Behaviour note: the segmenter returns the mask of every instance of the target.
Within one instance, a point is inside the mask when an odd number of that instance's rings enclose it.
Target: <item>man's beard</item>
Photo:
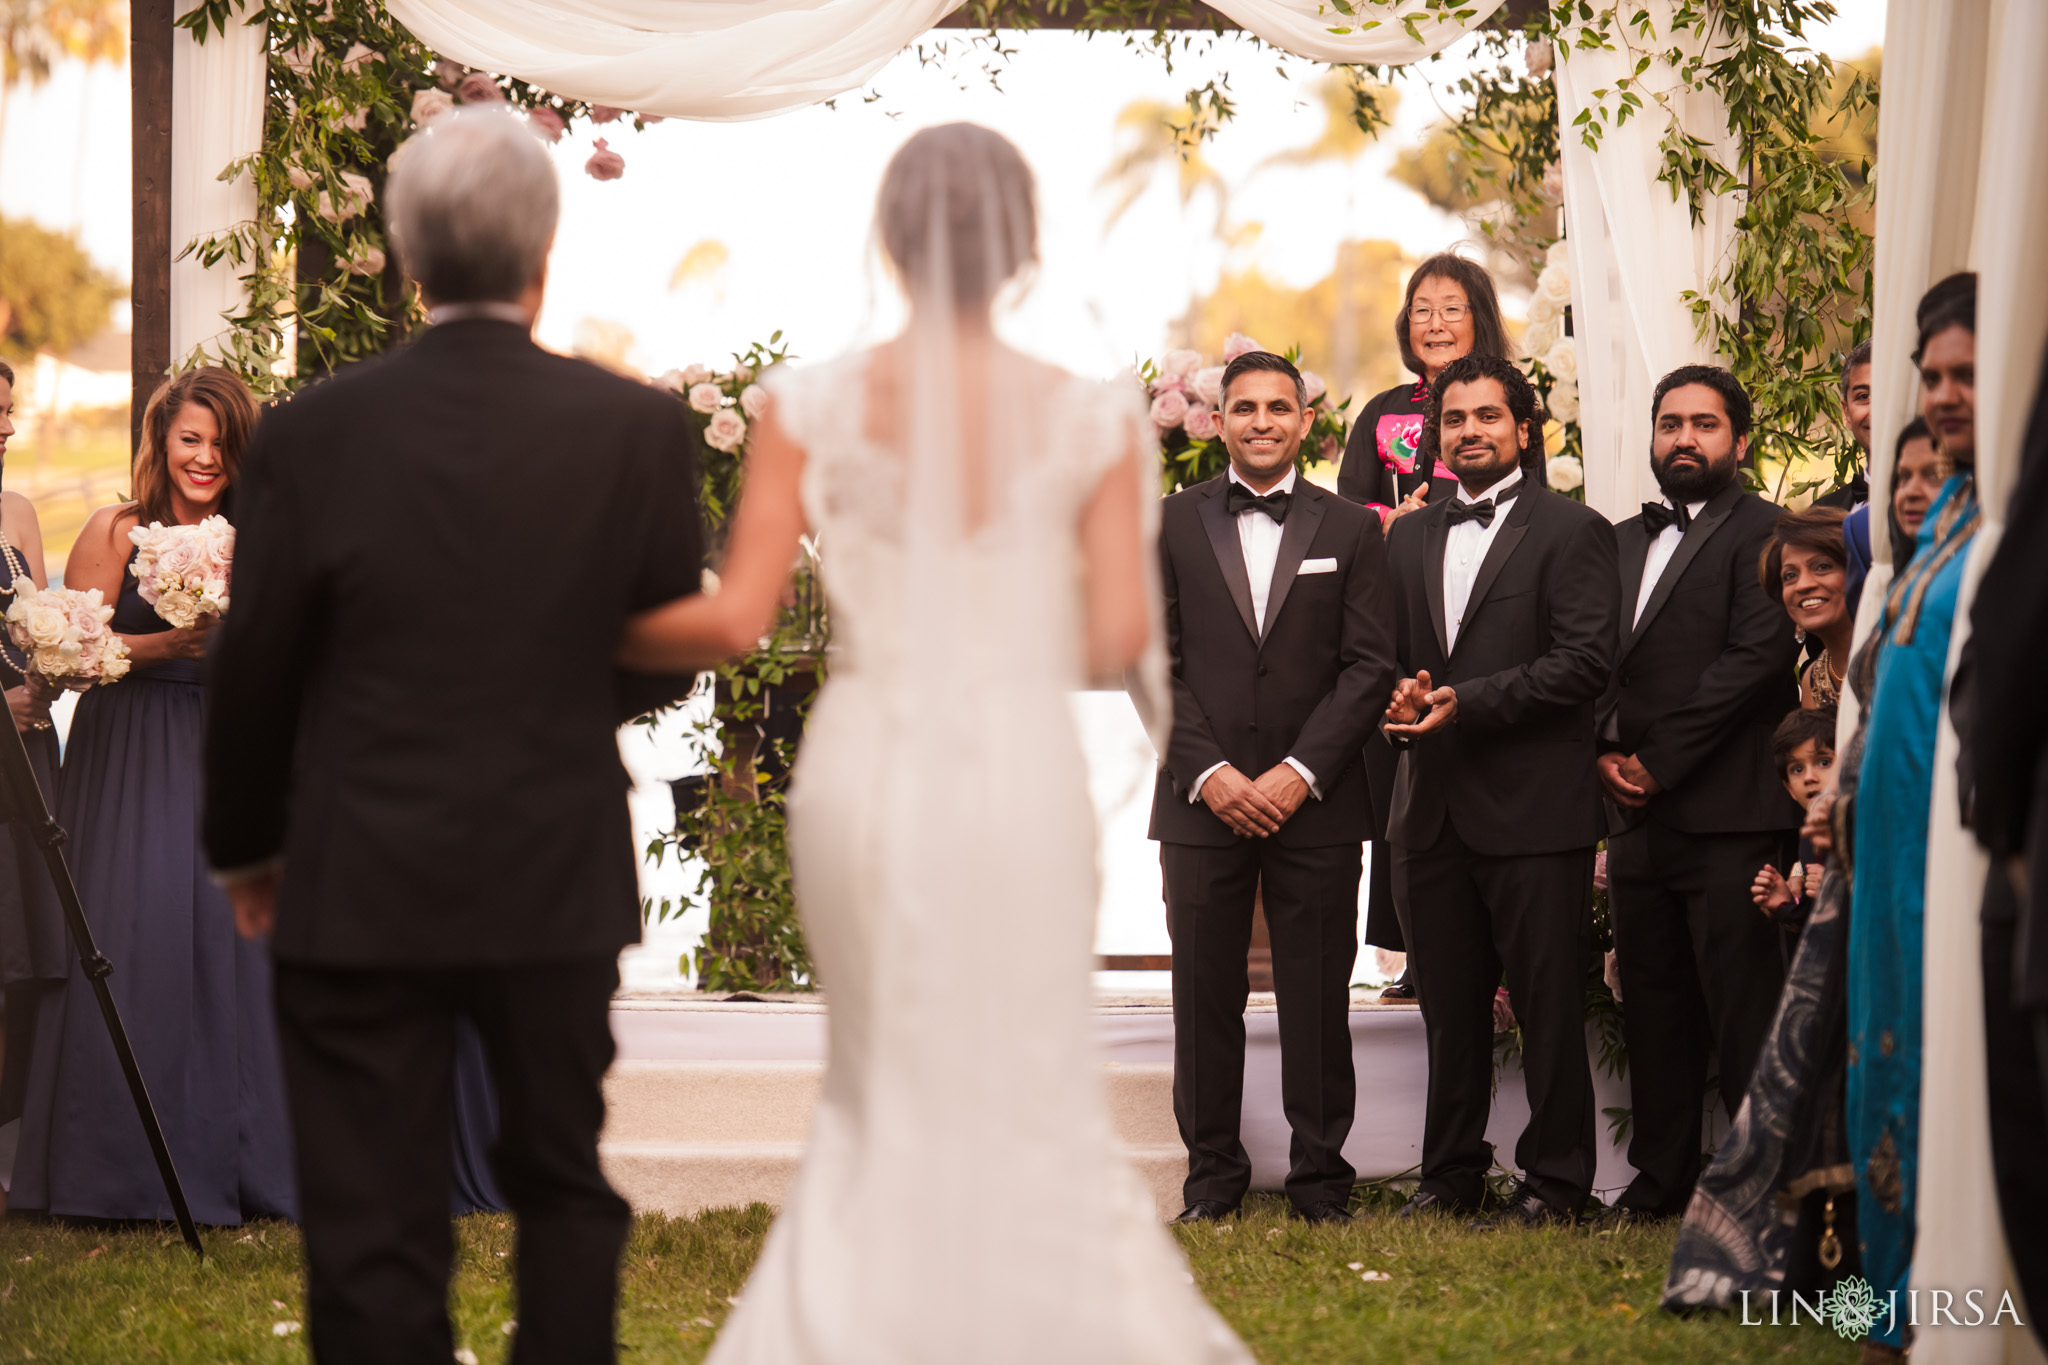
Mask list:
[[[1653,472],[1660,487],[1674,505],[1709,500],[1732,483],[1737,475],[1737,463],[1732,450],[1725,462],[1716,462],[1694,448],[1684,448],[1686,453],[1692,454],[1706,462],[1700,466],[1671,467],[1670,459],[1681,451],[1674,449],[1662,465],[1652,456]]]
[[[1461,479],[1465,477],[1466,471],[1463,462],[1467,455],[1483,454],[1495,461],[1501,461],[1502,448],[1490,439],[1466,444],[1453,449],[1452,457],[1448,462]],[[1518,451],[1515,457],[1504,462],[1491,464],[1486,472],[1492,475],[1495,481],[1504,477],[1518,465],[1520,456]]]

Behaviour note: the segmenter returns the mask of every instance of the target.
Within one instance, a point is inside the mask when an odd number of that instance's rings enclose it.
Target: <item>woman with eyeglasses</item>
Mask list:
[[[1458,255],[1445,253],[1426,259],[1410,275],[1403,310],[1395,317],[1395,336],[1403,361],[1418,381],[1387,389],[1370,400],[1354,421],[1338,478],[1338,494],[1376,509],[1384,528],[1403,515],[1433,501],[1453,496],[1459,482],[1446,466],[1421,456],[1422,432],[1431,398],[1430,387],[1447,364],[1471,352],[1512,359],[1493,282],[1486,269]],[[1391,951],[1405,950],[1393,904],[1390,878],[1391,854],[1383,837],[1372,840],[1365,943]],[[1375,740],[1368,744],[1364,758],[1377,826],[1383,828],[1392,797],[1396,757],[1391,747]],[[1416,997],[1405,973],[1380,996],[1385,1001],[1412,1001]]]

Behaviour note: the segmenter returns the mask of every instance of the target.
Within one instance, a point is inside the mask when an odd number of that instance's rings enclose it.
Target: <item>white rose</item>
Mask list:
[[[1531,356],[1540,358],[1548,354],[1561,336],[1561,318],[1554,314],[1540,320],[1532,319],[1531,324],[1524,332],[1523,341],[1524,348]]]
[[[1543,354],[1542,364],[1558,380],[1576,383],[1578,376],[1578,363],[1575,344],[1571,338],[1560,338]]]
[[[1561,237],[1546,249],[1546,267],[1553,265],[1569,269],[1569,240]]]
[[[720,411],[723,400],[722,391],[714,384],[706,382],[698,382],[690,387],[687,394],[687,400],[690,407],[699,413],[710,414]]]
[[[1170,375],[1185,379],[1195,374],[1202,367],[1202,358],[1199,352],[1188,349],[1177,349],[1166,352],[1160,363],[1160,372],[1164,375]]]
[[[1546,467],[1547,484],[1554,490],[1567,491],[1578,489],[1583,483],[1583,465],[1577,457],[1567,454],[1561,454],[1548,460]]]
[[[741,410],[748,419],[757,420],[763,415],[769,400],[768,391],[755,384],[747,388],[741,393],[740,404]]]
[[[69,628],[69,613],[61,606],[51,602],[31,600],[22,609],[22,624],[31,643],[38,648],[53,646],[64,640]]]
[[[414,123],[423,126],[453,109],[455,105],[453,98],[446,92],[434,87],[416,92],[409,112]]]
[[[1537,291],[1539,295],[1546,297],[1560,307],[1569,304],[1571,297],[1571,280],[1568,266],[1561,261],[1546,266],[1538,281]]]
[[[706,432],[706,441],[715,448],[726,453],[736,452],[744,440],[747,432],[747,424],[737,411],[730,409],[720,409],[712,417]]]
[[[1562,308],[1557,302],[1538,291],[1532,294],[1526,312],[1527,321],[1532,324],[1546,324],[1562,317]]]
[[[1562,423],[1573,423],[1578,420],[1580,413],[1579,391],[1576,382],[1558,384],[1551,392],[1547,406],[1552,417]]]
[[[693,386],[704,383],[712,379],[714,373],[710,367],[702,364],[693,364],[682,370],[682,381],[685,386]]]

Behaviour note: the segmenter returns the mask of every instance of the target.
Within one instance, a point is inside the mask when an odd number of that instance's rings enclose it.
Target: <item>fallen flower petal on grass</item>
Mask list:
[[[272,1335],[281,1338],[301,1332],[301,1324],[297,1321],[280,1321],[273,1324],[271,1329]]]
[[[1365,1282],[1390,1282],[1393,1277],[1388,1273],[1376,1271],[1366,1271],[1361,1276],[1361,1280]]]

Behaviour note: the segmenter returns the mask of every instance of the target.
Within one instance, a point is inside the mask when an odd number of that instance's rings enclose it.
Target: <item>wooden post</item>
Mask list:
[[[172,131],[174,0],[133,0],[131,7],[131,133],[133,220],[131,454],[139,448],[142,416],[148,400],[171,363],[170,316]]]

